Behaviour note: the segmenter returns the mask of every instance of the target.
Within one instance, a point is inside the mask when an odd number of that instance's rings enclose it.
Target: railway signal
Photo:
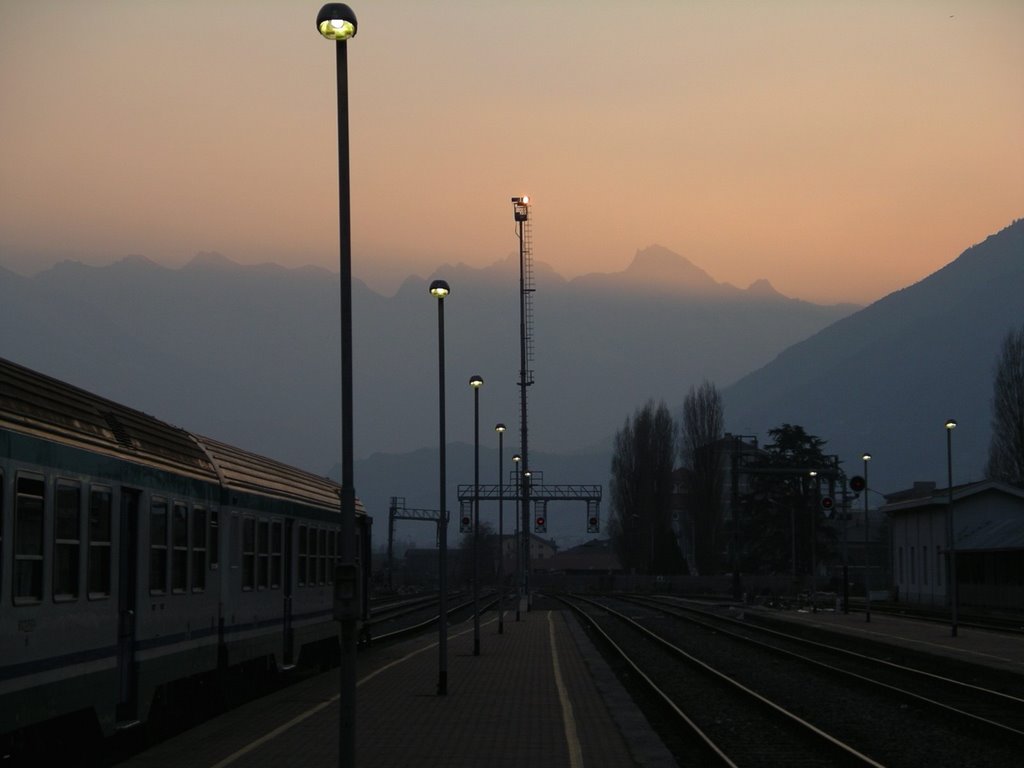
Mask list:
[[[589,515],[587,523],[587,533],[599,533],[599,518],[595,515]]]
[[[543,515],[539,515],[535,517],[535,533],[546,533],[546,519]]]
[[[460,518],[460,533],[472,532],[472,519],[470,515],[463,513]]]
[[[834,508],[835,503],[833,497],[825,495],[821,498],[820,502],[821,504],[821,508],[827,512],[831,512]]]
[[[849,486],[851,490],[858,493],[864,490],[866,486],[866,481],[864,477],[857,475],[859,476],[854,476],[849,479]]]

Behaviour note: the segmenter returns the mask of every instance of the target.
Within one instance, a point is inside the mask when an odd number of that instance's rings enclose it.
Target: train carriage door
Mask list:
[[[282,584],[283,598],[283,626],[284,630],[283,661],[285,666],[290,666],[294,664],[294,641],[292,623],[293,554],[293,546],[294,532],[292,519],[286,519],[284,523]]]
[[[135,489],[122,488],[120,499],[119,537],[120,541],[118,561],[118,648],[119,690],[117,716],[120,722],[137,720],[137,696],[135,650],[136,616],[136,591],[138,579],[138,522],[141,492]]]

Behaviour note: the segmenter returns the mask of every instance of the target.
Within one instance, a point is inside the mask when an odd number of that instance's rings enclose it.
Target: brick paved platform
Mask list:
[[[522,610],[520,622],[507,613],[502,635],[493,614],[482,617],[480,656],[474,656],[472,623],[450,628],[447,696],[437,696],[438,658],[436,639],[404,643],[360,658],[357,694],[357,761],[359,766],[417,768],[468,766],[543,768],[622,768],[626,766],[675,766],[674,761],[568,611]],[[126,768],[175,766],[251,768],[270,765],[333,768],[337,765],[337,671],[310,679],[211,721],[121,764]]]

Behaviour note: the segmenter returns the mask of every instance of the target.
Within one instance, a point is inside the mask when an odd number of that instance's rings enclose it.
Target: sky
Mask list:
[[[718,280],[744,287],[763,277],[787,295],[823,302],[870,302],[925,277],[1024,214],[1024,2],[1014,0],[539,0],[353,0],[360,31],[348,44],[353,273],[381,292],[391,293],[406,274],[429,276],[445,262],[483,267],[518,252],[510,196],[531,196],[534,257],[565,276],[624,270],[638,250],[657,243],[685,256]],[[335,47],[314,29],[319,4],[284,0],[47,0],[0,0],[0,266],[29,275],[66,258],[102,265],[134,253],[176,267],[213,250],[237,262],[338,268]]]

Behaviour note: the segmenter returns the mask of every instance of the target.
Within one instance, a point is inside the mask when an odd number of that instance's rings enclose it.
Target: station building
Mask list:
[[[891,541],[891,569],[896,597],[901,601],[923,605],[948,606],[949,585],[948,550],[949,511],[952,506],[952,524],[959,605],[964,608],[1005,612],[1024,612],[1024,488],[997,481],[987,480],[953,487],[950,506],[950,488],[936,488],[932,482],[917,482],[913,488],[886,496],[887,503],[879,510],[889,517]]]

